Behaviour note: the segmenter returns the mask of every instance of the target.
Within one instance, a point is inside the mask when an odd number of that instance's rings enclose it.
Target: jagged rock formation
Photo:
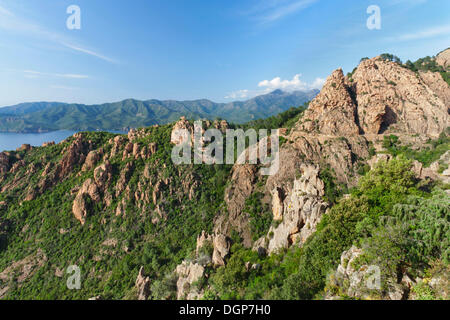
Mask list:
[[[201,298],[202,294],[193,288],[191,286],[201,279],[203,277],[205,269],[203,266],[197,263],[182,261],[184,262],[176,267],[176,273],[178,277],[177,284],[177,299],[182,299],[193,300]]]
[[[391,132],[402,132],[408,134],[421,134],[436,137],[447,127],[449,122],[448,115],[449,105],[447,104],[450,91],[449,87],[439,74],[431,75],[425,75],[425,79],[420,76],[424,73],[418,74],[405,68],[396,63],[388,61],[384,61],[379,57],[362,61],[352,77],[353,81],[351,89],[354,93],[357,103],[359,123],[364,132],[370,134],[379,134],[387,130]],[[433,91],[433,88],[441,87],[445,90]],[[435,93],[440,92],[442,98]]]
[[[324,195],[324,183],[318,178],[319,170],[316,166],[303,165],[301,169],[301,178],[294,180],[293,188],[282,202],[284,209],[281,218],[281,222],[277,227],[272,226],[269,231],[268,235],[257,241],[254,249],[258,250],[261,248],[267,249],[269,254],[273,253],[283,248],[287,248],[293,244],[298,243],[302,244],[314,232],[317,225],[329,204],[321,200]]]
[[[138,300],[147,300],[150,295],[150,287],[151,281],[149,277],[144,276],[144,267],[141,267],[138,274],[135,285],[136,288],[138,293]]]
[[[360,130],[357,124],[356,112],[357,108],[352,98],[351,93],[345,79],[342,69],[338,69],[328,78],[320,94],[311,102],[307,111],[298,124],[298,128],[303,131],[312,134],[319,133],[324,135],[337,136],[350,136],[359,134]]]

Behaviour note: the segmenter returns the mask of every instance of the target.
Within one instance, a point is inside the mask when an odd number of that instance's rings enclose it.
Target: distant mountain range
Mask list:
[[[53,102],[47,102],[25,103],[8,107],[0,108],[0,132],[15,132],[19,133],[44,132],[60,130],[88,131],[97,130],[123,130],[172,122],[184,116],[190,119],[208,119],[213,120],[217,118],[224,119],[233,123],[242,123],[253,120],[269,117],[287,110],[291,107],[297,107],[313,99],[320,92],[318,90],[287,92],[277,90],[268,94],[259,96],[249,100],[226,103],[216,103],[206,99],[190,101],[161,100],[152,100],[142,101],[130,99],[119,102],[95,105],[72,104]]]

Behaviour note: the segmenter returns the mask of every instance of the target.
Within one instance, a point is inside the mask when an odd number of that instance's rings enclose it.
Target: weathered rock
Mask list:
[[[449,98],[449,89],[443,78],[427,74],[422,76],[393,62],[383,60],[378,57],[361,62],[352,77],[354,82],[352,87],[357,103],[359,124],[364,132],[376,134],[386,131],[391,132],[401,132],[409,134],[422,134],[437,137],[449,124],[448,105],[432,89],[442,87],[445,92],[441,93]],[[421,77],[425,75],[426,81]]]
[[[121,171],[119,180],[118,181],[115,188],[116,192],[116,197],[119,197],[121,193],[125,190],[126,185],[132,173],[134,166],[132,162],[128,162],[125,166],[125,168]]]
[[[196,253],[198,256],[200,249],[201,249],[209,245],[213,246],[213,237],[205,232],[206,231],[202,231],[202,234],[197,237]]]
[[[177,145],[185,143],[192,143],[193,131],[194,129],[192,125],[187,121],[185,117],[181,117],[181,118],[174,126],[171,136],[171,143]]]
[[[202,265],[196,263],[183,261],[183,263],[177,266],[176,271],[177,276],[178,274],[177,289],[177,299],[181,300],[182,299],[192,300],[200,298],[202,294],[193,288],[192,289],[192,285],[198,281],[203,277],[205,269]]]
[[[212,260],[214,265],[217,266],[224,266],[225,264],[225,258],[228,256],[230,248],[230,243],[226,236],[222,234],[219,234],[214,236],[214,240],[213,242],[214,248]]]
[[[114,137],[114,139],[110,140],[110,144],[114,145],[112,146],[110,158],[112,158],[116,156],[119,152],[123,146],[125,144],[126,140],[123,136],[119,135],[119,136]]]
[[[282,216],[282,222],[276,227],[272,226],[269,231],[268,252],[271,254],[282,248],[287,248],[298,241],[302,244],[315,231],[318,224],[328,205],[322,198],[324,195],[324,183],[318,178],[319,170],[316,166],[302,165],[302,175],[300,179],[294,181],[294,185],[291,191],[287,195],[283,205],[284,209]],[[269,235],[272,235],[271,239]]]
[[[9,171],[10,167],[10,161],[9,156],[6,155],[6,153],[2,152],[0,154],[0,175],[4,175]]]
[[[276,221],[282,221],[283,219],[283,215],[284,205],[283,203],[284,199],[283,190],[280,188],[275,188],[272,193],[272,204],[273,220]]]
[[[109,161],[106,161],[106,162],[98,167],[94,170],[94,178],[95,182],[100,189],[105,190],[105,189],[111,180],[112,178],[112,167]]]
[[[82,170],[83,172],[88,171],[94,168],[97,163],[101,158],[102,155],[100,151],[95,150],[90,152],[89,152],[83,165]]]
[[[345,78],[342,69],[338,69],[328,78],[322,90],[316,98],[311,102],[307,111],[297,125],[298,129],[310,133],[320,133],[325,135],[344,136],[358,135],[360,131],[358,126],[356,117],[357,107],[351,96],[347,86],[345,82]]]
[[[92,143],[89,141],[85,141],[84,135],[82,133],[78,133],[73,136],[74,140],[65,153],[59,165],[58,176],[59,174],[59,179],[62,179],[69,175],[73,172],[75,166],[78,165],[84,164],[85,159],[87,154],[91,151],[92,147]]]
[[[341,261],[335,273],[329,278],[330,286],[340,289],[338,291],[347,296],[360,299],[371,299],[375,298],[380,299],[401,300],[406,298],[409,291],[407,281],[401,281],[401,283],[397,283],[397,275],[393,274],[392,276],[385,279],[381,279],[378,266],[360,265],[356,263],[358,258],[363,254],[363,250],[353,246],[341,255]],[[382,286],[381,280],[385,282],[384,290]],[[332,297],[327,298],[332,300]]]
[[[138,300],[147,300],[150,295],[150,287],[151,281],[149,277],[144,276],[144,267],[141,267],[138,275],[136,281],[135,285],[138,292]]]

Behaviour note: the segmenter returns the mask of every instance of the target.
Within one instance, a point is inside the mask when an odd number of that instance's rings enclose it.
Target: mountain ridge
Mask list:
[[[266,118],[284,111],[293,106],[297,107],[309,101],[318,94],[319,90],[302,91],[286,92],[279,90],[244,101],[237,101],[226,103],[217,103],[207,99],[187,100],[165,100],[151,99],[147,100],[127,99],[117,102],[89,105],[72,103],[44,102],[26,103],[0,108],[0,132],[44,132],[60,130],[89,131],[100,130],[121,130],[149,126],[157,124],[164,124],[175,121],[183,116],[193,119],[200,119],[204,118],[212,120],[219,118],[235,123],[242,123],[262,118]]]

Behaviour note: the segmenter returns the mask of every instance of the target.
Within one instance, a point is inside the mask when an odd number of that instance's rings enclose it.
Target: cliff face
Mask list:
[[[416,73],[393,62],[383,60],[378,57],[373,59],[366,60],[361,63],[352,77],[353,81],[352,88],[357,101],[359,122],[363,132],[370,134],[377,134],[386,132],[397,132],[407,134],[418,134],[436,137],[448,126],[450,89],[439,74],[427,73]]]

